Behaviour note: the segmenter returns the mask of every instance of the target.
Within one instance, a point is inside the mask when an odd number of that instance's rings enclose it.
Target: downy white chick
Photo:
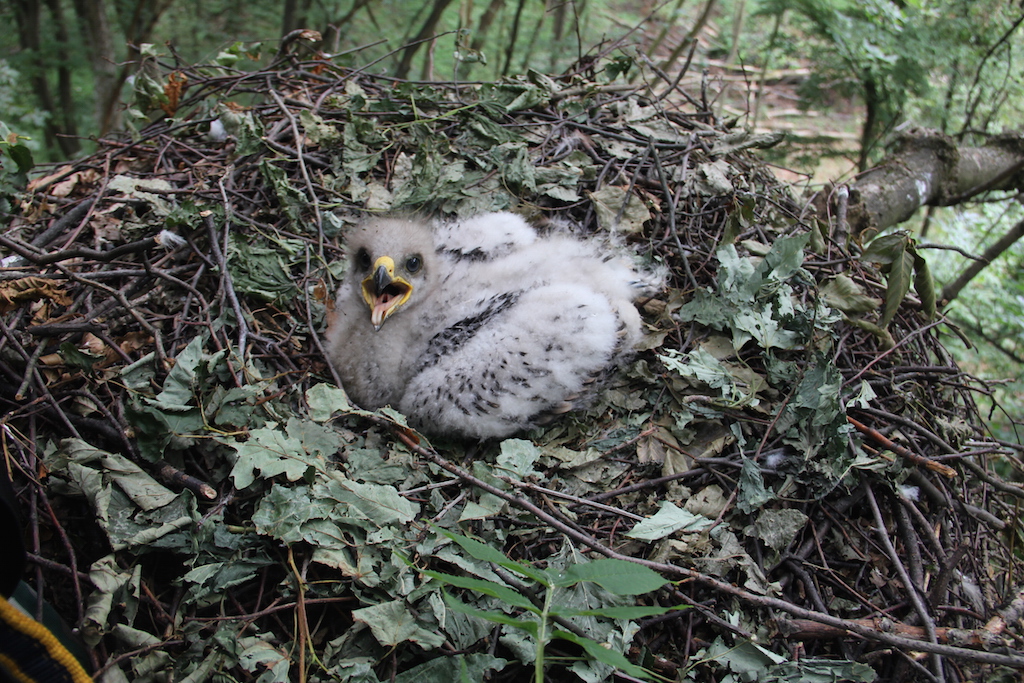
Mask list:
[[[639,294],[636,274],[625,264],[601,251],[600,245],[565,235],[541,236],[518,215],[501,211],[450,222],[376,218],[355,229],[346,239],[353,262],[338,291],[334,315],[326,335],[328,355],[351,398],[366,410],[390,405],[407,416],[411,425],[428,433],[481,438],[504,437],[549,421],[551,417],[584,406],[595,392],[596,385],[630,354],[642,334],[640,317],[632,302]]]

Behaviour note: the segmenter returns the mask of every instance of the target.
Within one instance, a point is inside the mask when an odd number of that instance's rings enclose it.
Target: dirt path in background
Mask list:
[[[858,103],[838,99],[825,111],[806,108],[799,93],[800,86],[811,73],[810,66],[784,70],[770,69],[764,75],[759,68],[730,63],[709,56],[727,40],[719,40],[722,30],[731,20],[728,16],[711,19],[701,32],[697,49],[678,87],[698,100],[703,87],[718,116],[735,119],[739,127],[753,127],[756,132],[784,132],[787,139],[765,156],[773,162],[772,168],[780,178],[788,182],[818,184],[847,177],[854,173],[862,113]],[[684,37],[691,24],[685,18],[669,29],[654,57],[660,66]],[[686,59],[685,53],[664,69],[672,79],[676,78]],[[663,27],[653,24],[644,28],[645,41],[649,46]],[[691,107],[681,97],[676,100],[682,108]]]

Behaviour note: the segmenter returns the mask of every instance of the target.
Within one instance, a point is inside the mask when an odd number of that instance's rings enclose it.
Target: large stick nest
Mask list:
[[[628,602],[690,608],[632,621],[573,616],[558,626],[604,644],[667,678],[784,680],[962,679],[1024,664],[1018,628],[1017,507],[1024,491],[1002,479],[1020,463],[985,433],[971,397],[980,386],[955,366],[939,340],[946,328],[909,297],[882,331],[883,276],[830,239],[829,221],[808,214],[751,151],[765,140],[724,128],[701,98],[674,88],[660,95],[588,72],[474,85],[402,83],[312,61],[248,74],[214,67],[163,70],[130,113],[151,118],[132,139],[102,140],[95,154],[35,178],[4,225],[0,373],[6,456],[28,524],[28,580],[79,629],[95,668],[147,681],[156,669],[202,681],[217,673],[263,680],[406,680],[426,674],[522,681],[536,652],[534,640],[451,610],[427,569],[482,578],[540,600],[522,579],[466,553],[440,530],[471,535],[514,560],[555,572],[600,557],[636,560],[673,582]],[[335,386],[318,340],[343,259],[345,227],[371,211],[468,214],[500,208],[590,232],[611,231],[648,267],[667,267],[668,285],[644,306],[647,346],[589,412],[501,444],[426,443],[389,411],[366,413],[348,405]],[[612,670],[565,639],[548,644],[550,680],[604,680]],[[555,595],[567,604],[606,607],[624,599],[584,582]],[[474,591],[448,589],[465,603],[523,618],[523,611]]]

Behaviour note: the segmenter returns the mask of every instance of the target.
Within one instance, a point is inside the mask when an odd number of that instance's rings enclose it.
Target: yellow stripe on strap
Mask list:
[[[77,660],[46,627],[28,616],[0,596],[0,665],[20,683],[92,683],[92,679]]]

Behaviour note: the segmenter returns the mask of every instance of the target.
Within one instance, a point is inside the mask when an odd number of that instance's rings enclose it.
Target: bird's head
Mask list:
[[[430,283],[434,252],[430,229],[418,223],[401,220],[378,220],[363,226],[350,242],[354,249],[353,273],[362,298],[370,309],[370,320],[375,330],[379,330],[387,319],[415,301],[414,293],[422,296]]]

